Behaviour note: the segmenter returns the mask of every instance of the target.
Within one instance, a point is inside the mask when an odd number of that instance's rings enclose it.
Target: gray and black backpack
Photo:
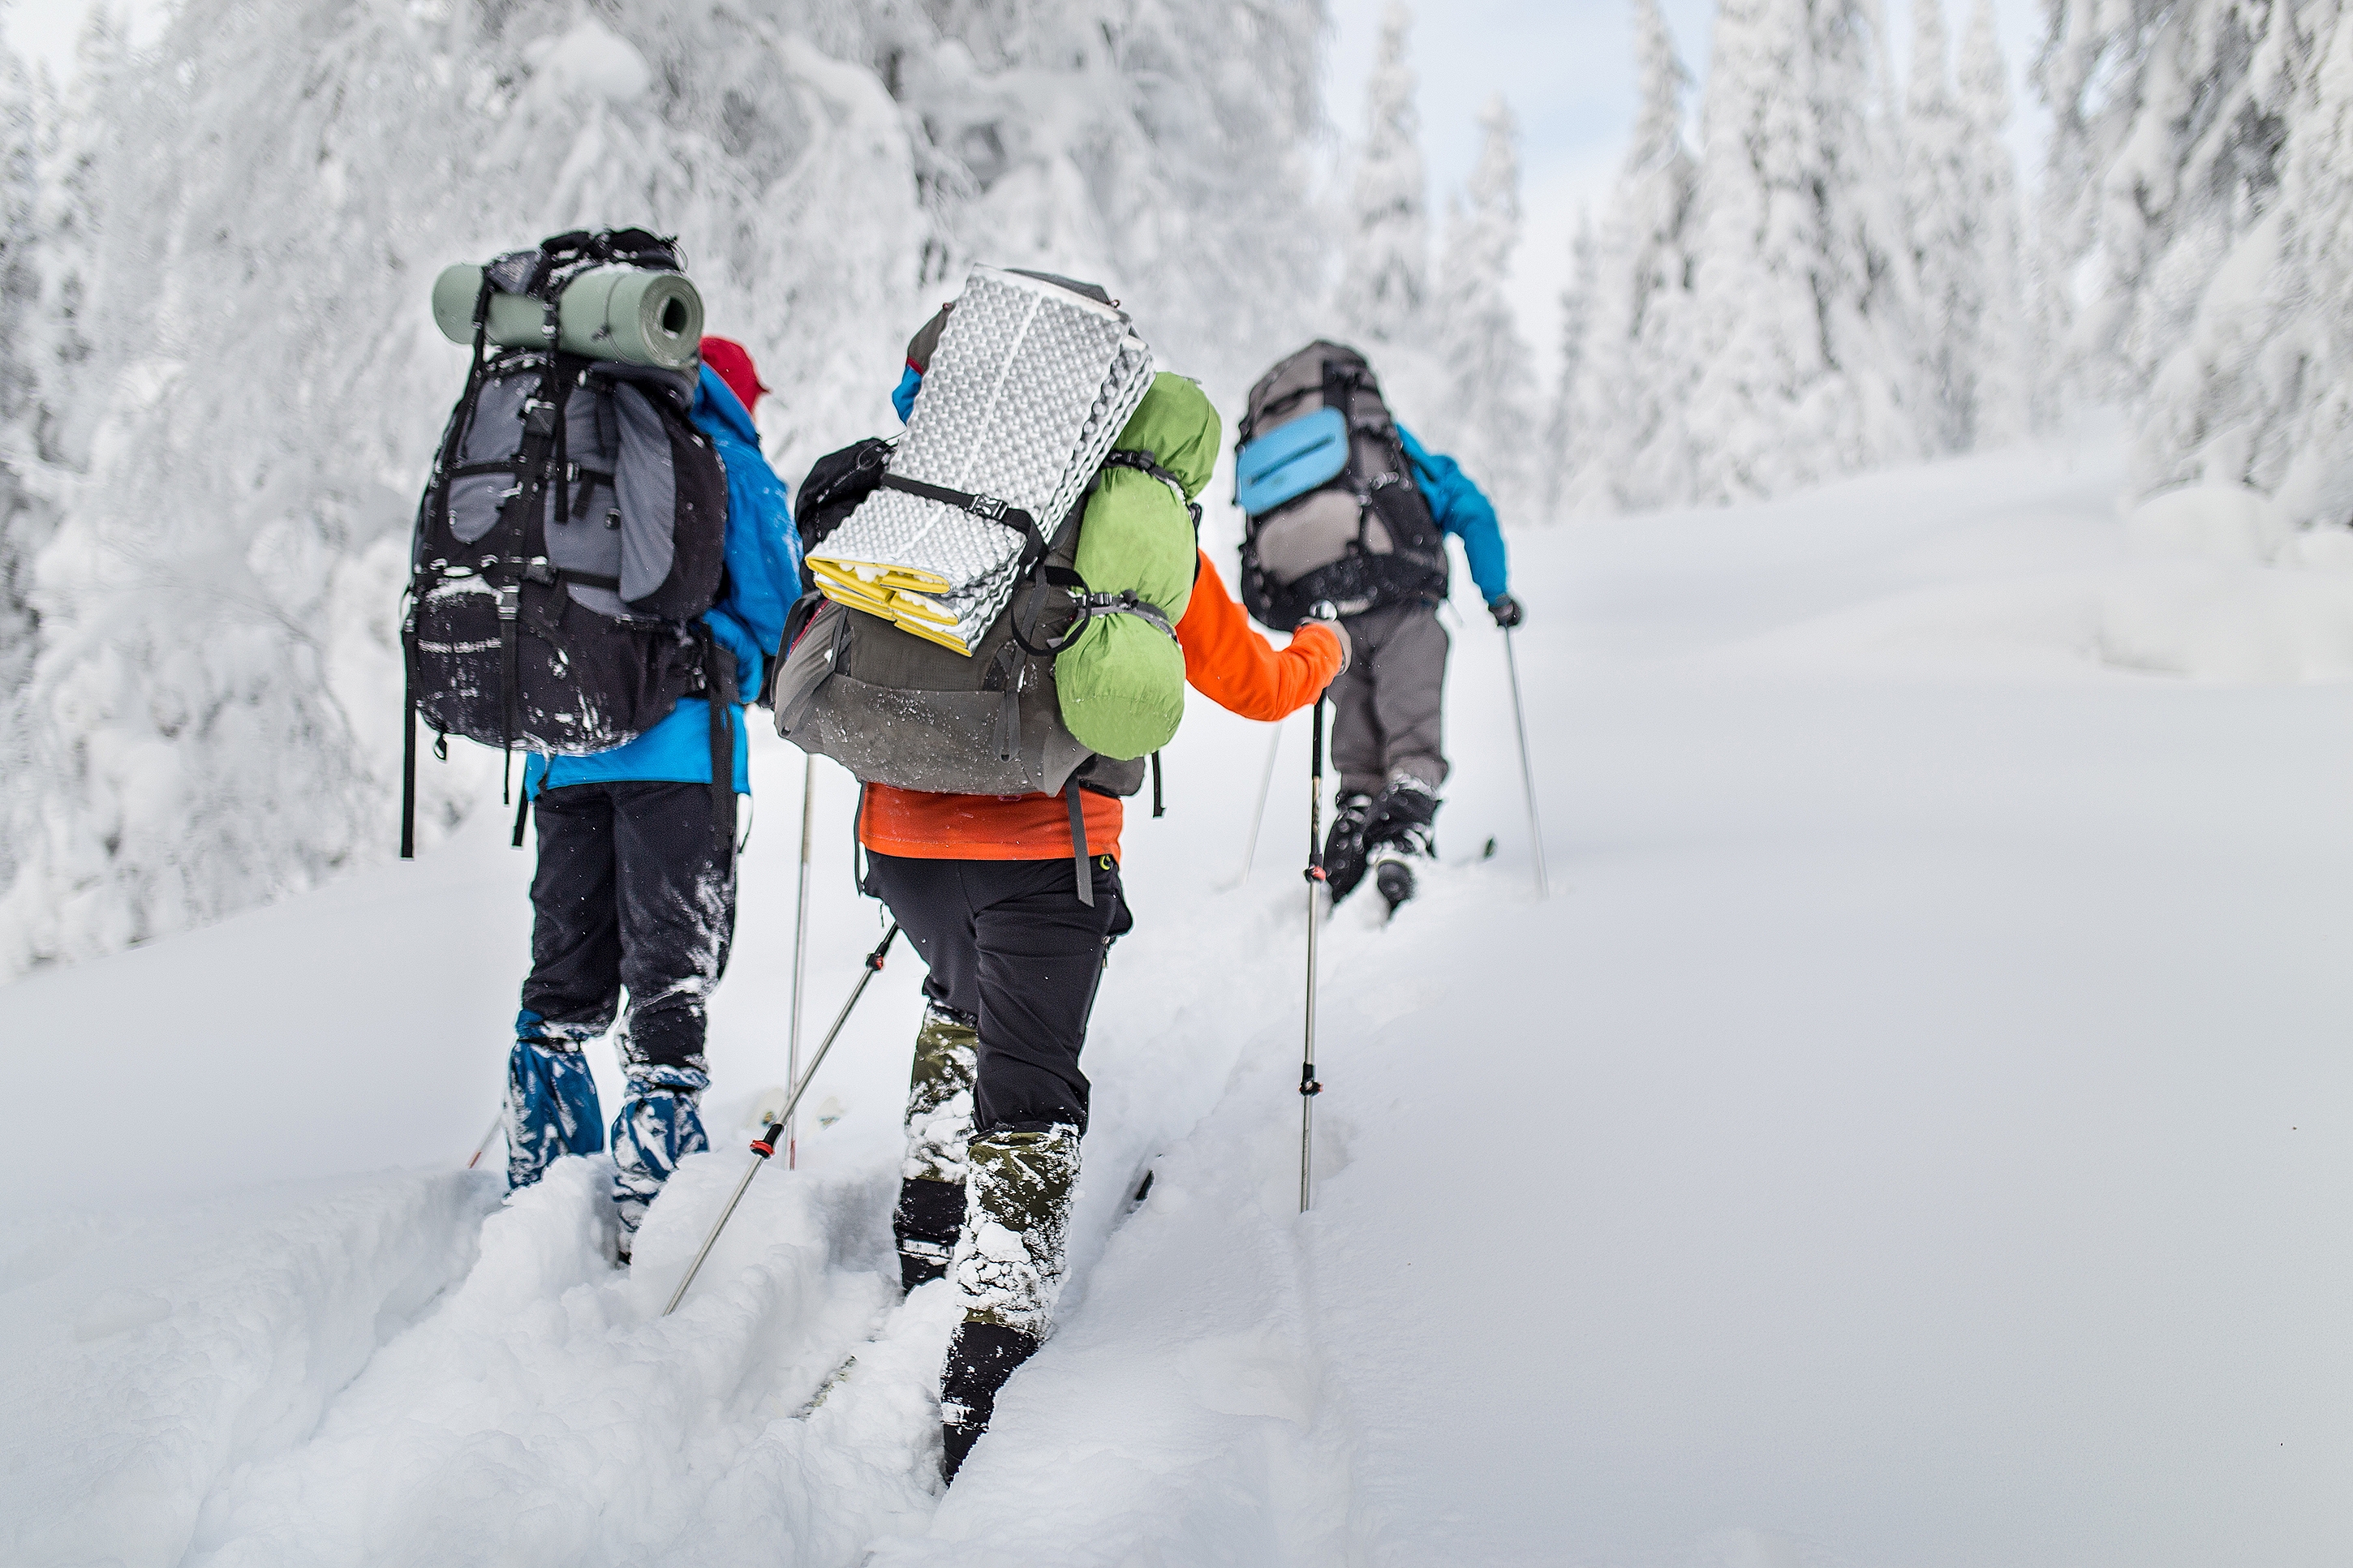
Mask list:
[[[733,657],[697,620],[722,592],[727,500],[724,467],[691,416],[700,368],[628,363],[559,350],[555,310],[566,283],[591,268],[680,268],[674,243],[635,229],[558,236],[487,267],[474,310],[473,353],[464,391],[448,423],[417,515],[402,634],[406,681],[401,855],[413,854],[417,720],[435,731],[438,755],[454,733],[496,748],[580,756],[620,746],[661,721],[683,695],[711,696],[715,837],[733,841]],[[492,293],[522,295],[544,303],[550,325],[544,347],[499,348],[486,342]]]
[[[1246,514],[1240,590],[1252,616],[1271,629],[1289,630],[1326,602],[1343,616],[1418,599],[1443,600],[1449,588],[1449,567],[1442,534],[1411,471],[1399,435],[1367,361],[1352,348],[1319,340],[1282,361],[1252,387],[1237,434],[1237,503]]]

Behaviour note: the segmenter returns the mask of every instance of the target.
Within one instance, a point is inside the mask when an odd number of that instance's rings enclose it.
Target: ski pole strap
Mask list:
[[[1073,853],[1075,891],[1080,903],[1092,909],[1094,902],[1092,888],[1086,827],[1081,796],[1081,786],[1073,776],[1066,784],[1064,792],[1068,806]]]
[[[518,792],[519,800],[512,835],[511,847],[516,848],[522,847],[532,805],[532,795],[528,775],[528,763],[522,789]]]
[[[1165,816],[1165,806],[1163,791],[1161,754],[1156,749],[1150,756],[1150,766],[1153,794],[1153,803],[1152,816],[1156,819]]]

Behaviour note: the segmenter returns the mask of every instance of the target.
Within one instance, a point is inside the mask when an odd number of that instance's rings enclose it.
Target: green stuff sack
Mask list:
[[[1204,394],[1187,378],[1162,372],[1121,434],[1085,510],[1073,564],[1092,595],[1131,594],[1174,626],[1189,604],[1198,555],[1196,523],[1188,504],[1208,482],[1221,439],[1221,422]],[[1054,673],[1061,718],[1072,735],[1092,752],[1121,761],[1144,757],[1173,739],[1184,713],[1185,658],[1172,633],[1142,614],[1110,614],[1092,616],[1076,640],[1056,657]],[[1123,463],[1124,458],[1147,460],[1158,472]]]

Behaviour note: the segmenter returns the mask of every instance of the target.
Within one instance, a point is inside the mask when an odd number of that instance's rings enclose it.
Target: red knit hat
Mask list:
[[[759,396],[771,389],[762,384],[749,352],[740,342],[721,337],[706,336],[700,341],[702,361],[719,375],[743,404],[747,413],[754,410]]]

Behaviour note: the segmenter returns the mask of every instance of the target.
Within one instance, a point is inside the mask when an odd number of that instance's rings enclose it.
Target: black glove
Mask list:
[[[1497,626],[1505,630],[1518,626],[1524,619],[1524,611],[1519,603],[1507,592],[1492,600],[1487,606]]]

